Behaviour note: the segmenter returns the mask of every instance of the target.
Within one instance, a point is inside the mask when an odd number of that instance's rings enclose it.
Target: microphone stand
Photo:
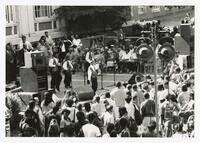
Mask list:
[[[113,59],[114,68],[113,73],[114,71],[114,87],[116,85],[115,80],[116,77],[115,72],[116,68],[115,70],[116,66],[115,68],[115,60]]]
[[[101,62],[100,64],[101,76],[101,89],[105,89],[103,87],[103,70]]]

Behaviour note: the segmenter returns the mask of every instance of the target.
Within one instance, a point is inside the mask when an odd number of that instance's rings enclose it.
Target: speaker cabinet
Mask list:
[[[21,85],[23,91],[26,92],[44,92],[48,90],[48,84],[47,73],[47,69],[46,67],[34,68],[21,67],[20,69]]]
[[[77,94],[78,92],[78,97],[80,101],[83,101],[92,100],[94,96],[94,93],[91,87],[89,86],[79,86],[74,89],[74,90]]]
[[[191,31],[191,25],[189,24],[181,24],[180,26],[180,30],[181,38],[182,36],[184,40],[189,44],[190,43]]]
[[[47,65],[46,60],[46,56],[45,58],[44,52],[40,51],[35,51],[33,52],[25,52],[24,55],[25,66],[31,68],[42,67],[46,67]]]

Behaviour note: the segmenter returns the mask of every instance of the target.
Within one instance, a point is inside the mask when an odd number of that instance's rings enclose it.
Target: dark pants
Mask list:
[[[65,79],[64,80],[65,88],[69,88],[71,85],[72,80],[72,76],[71,71],[64,71]]]
[[[98,85],[97,79],[96,75],[95,77],[91,77],[91,86],[94,92],[94,95],[96,93]]]
[[[87,72],[90,65],[89,63],[85,61],[84,66],[84,71],[86,74],[86,78],[87,76],[88,77]],[[89,80],[87,80],[88,85],[89,84]],[[87,79],[88,79],[88,78],[87,78]]]
[[[62,76],[61,76],[59,71],[51,71],[51,88],[53,89],[57,89],[59,92],[60,88],[58,87],[60,87],[60,83],[62,79]]]

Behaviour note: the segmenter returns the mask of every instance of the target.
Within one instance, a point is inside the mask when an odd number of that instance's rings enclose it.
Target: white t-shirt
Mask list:
[[[104,112],[102,115],[103,120],[104,122],[104,126],[108,125],[110,123],[114,124],[114,115],[113,114],[108,112]]]
[[[117,107],[123,107],[125,105],[125,101],[126,93],[124,90],[125,89],[119,88],[121,89],[116,89],[109,94],[111,94],[111,98],[115,101]]]
[[[98,127],[92,124],[88,123],[89,124],[86,124],[82,126],[82,130],[84,134],[84,137],[100,137],[101,135],[100,131]]]
[[[131,118],[135,119],[135,109],[132,103],[132,102],[128,103],[125,103],[125,107],[128,113],[128,116],[133,117]]]

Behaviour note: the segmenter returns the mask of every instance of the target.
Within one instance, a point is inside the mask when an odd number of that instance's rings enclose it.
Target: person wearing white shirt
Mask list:
[[[98,86],[97,78],[97,75],[100,75],[100,71],[101,73],[99,66],[99,64],[98,64],[94,61],[93,60],[88,68],[88,80],[91,84],[92,90],[93,88],[93,90],[95,94]]]
[[[131,103],[132,99],[130,92],[129,91],[129,96],[127,93],[127,97],[125,99],[126,103],[125,101],[125,107],[128,113],[128,116],[133,117],[131,118],[135,119],[135,109],[133,104],[132,101]]]
[[[32,50],[33,50],[33,48],[30,42],[26,40],[26,35],[25,37],[23,34],[22,39],[18,44],[17,51],[19,63],[20,66],[24,66],[25,65],[24,60],[24,52],[28,52]]]
[[[65,60],[62,67],[64,71],[65,79],[64,80],[65,88],[70,88],[71,87],[72,79],[72,74],[73,66],[70,60],[68,59],[70,58],[69,55],[66,55]]]
[[[81,48],[83,45],[81,41],[81,39],[79,39],[77,34],[73,37],[71,38],[73,38],[72,43],[74,47],[75,45],[75,48]]]
[[[103,114],[102,113],[106,111],[105,106],[102,102],[101,100],[100,102],[100,98],[98,95],[95,99],[95,104],[94,102],[91,106],[91,110],[95,112],[96,112],[99,117]]]
[[[105,127],[109,125],[107,124],[114,124],[115,118],[114,120],[113,110],[113,106],[111,105],[106,105],[106,112],[103,113],[101,117],[103,120],[104,125]]]
[[[55,52],[52,57],[51,57],[49,61],[49,65],[51,76],[51,88],[55,90],[56,88],[59,92],[60,90],[60,88],[59,88],[62,77],[60,74],[60,72],[59,68],[61,65],[58,61],[57,55],[58,56]]]
[[[89,113],[88,117],[87,117],[89,121],[90,122],[82,126],[82,130],[84,137],[100,137],[101,135],[100,129],[96,126],[93,124],[92,124],[95,118],[95,117],[94,113]]]

